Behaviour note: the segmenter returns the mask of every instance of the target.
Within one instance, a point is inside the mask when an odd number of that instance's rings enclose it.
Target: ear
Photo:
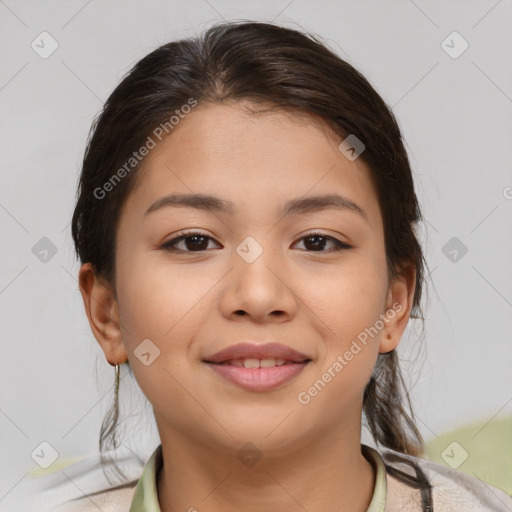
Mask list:
[[[80,268],[79,275],[79,282],[80,290],[89,322],[94,336],[100,345],[108,362],[112,365],[124,363],[128,359],[122,338],[119,322],[118,304],[111,286],[95,274],[91,263],[86,263]]]
[[[386,310],[384,314],[384,327],[381,333],[379,345],[379,353],[385,353],[394,350],[398,345],[409,320],[412,307],[415,290],[416,280],[416,270],[414,264],[400,270],[400,272],[390,285],[386,300]]]

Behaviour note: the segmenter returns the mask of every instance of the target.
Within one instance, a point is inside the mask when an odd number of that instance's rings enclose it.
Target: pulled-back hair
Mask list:
[[[362,74],[332,51],[315,36],[272,24],[257,22],[226,22],[211,27],[200,36],[169,43],[157,48],[135,64],[109,97],[91,129],[80,178],[77,202],[72,221],[72,234],[77,254],[82,263],[90,262],[95,272],[115,288],[115,239],[121,208],[132,188],[142,162],[127,170],[125,165],[158,126],[165,125],[174,114],[193,99],[199,105],[247,100],[263,109],[293,111],[322,119],[340,138],[354,135],[364,143],[365,149],[359,158],[367,165],[376,190],[383,221],[388,271],[391,279],[408,267],[416,270],[416,279],[411,318],[421,318],[420,302],[424,277],[424,257],[415,233],[415,226],[421,218],[410,166],[399,127],[391,110]],[[374,372],[364,392],[363,409],[367,425],[377,444],[403,453],[418,455],[424,443],[414,421],[408,394],[403,381],[396,351],[379,355]],[[100,440],[100,453],[113,444],[118,403],[103,424]],[[108,194],[103,194],[105,185],[123,165],[125,170],[121,179],[110,185]]]

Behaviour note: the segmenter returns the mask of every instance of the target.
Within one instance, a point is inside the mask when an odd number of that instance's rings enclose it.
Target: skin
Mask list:
[[[246,103],[198,106],[145,158],[144,167],[121,212],[116,241],[116,290],[95,274],[88,262],[80,268],[80,288],[92,330],[109,363],[128,361],[140,387],[152,405],[163,448],[164,466],[157,483],[161,511],[207,510],[211,512],[279,510],[319,512],[366,510],[373,494],[374,471],[360,451],[362,398],[379,353],[396,349],[409,318],[414,290],[414,270],[409,269],[391,282],[387,270],[382,217],[370,174],[361,158],[351,162],[337,149],[341,140],[321,120],[280,111],[251,116]],[[312,359],[300,375],[279,388],[264,392],[247,391],[219,377],[201,359],[243,340],[277,341],[306,354]],[[296,399],[322,375],[365,329],[392,309],[393,303],[401,308],[386,325],[306,406]],[[208,193],[234,202],[233,212],[223,213],[173,206],[143,215],[156,200],[170,193]],[[283,216],[280,212],[285,200],[335,192],[349,198],[365,211],[367,219],[347,209],[329,209]],[[208,237],[201,252],[182,241],[176,246],[185,252],[170,252],[159,247],[192,227]],[[316,229],[353,247],[335,252],[329,238],[322,250],[303,238]],[[252,264],[241,258],[235,248],[249,235],[264,249]],[[148,367],[133,354],[138,345],[148,337],[161,353]],[[245,443],[252,442],[263,456],[253,467],[246,467],[236,456]]]

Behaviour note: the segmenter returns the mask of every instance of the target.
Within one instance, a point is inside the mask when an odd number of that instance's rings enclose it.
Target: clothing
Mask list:
[[[512,498],[500,490],[478,479],[444,466],[389,450],[378,451],[366,445],[362,445],[363,454],[371,462],[376,472],[376,478],[372,500],[366,512],[420,512],[425,510],[429,512],[512,512]],[[146,464],[141,476],[134,486],[113,490],[72,501],[52,510],[56,512],[97,512],[98,508],[104,512],[162,512],[159,505],[157,491],[157,477],[163,465],[161,443],[154,451]],[[434,508],[428,509],[430,497]],[[425,482],[422,489],[421,481]]]

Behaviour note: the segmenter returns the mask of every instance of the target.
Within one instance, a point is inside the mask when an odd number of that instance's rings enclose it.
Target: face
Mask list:
[[[394,349],[408,320],[411,280],[388,280],[382,217],[370,173],[360,158],[350,162],[337,148],[341,140],[319,120],[284,112],[250,115],[241,104],[200,106],[177,125],[171,135],[150,152],[121,213],[116,242],[116,299],[109,303],[113,324],[96,335],[109,361],[123,362],[127,357],[137,381],[153,408],[161,439],[183,436],[195,439],[198,443],[234,452],[249,441],[264,450],[282,453],[310,443],[323,434],[359,429],[363,394],[379,353]],[[279,343],[306,356],[307,362],[293,365],[293,370],[252,368],[220,370],[210,361],[214,353],[241,343]],[[207,194],[218,201],[178,205],[167,196]],[[248,372],[266,372],[274,385],[249,384]],[[311,199],[324,195],[339,196],[337,204],[322,204]]]

